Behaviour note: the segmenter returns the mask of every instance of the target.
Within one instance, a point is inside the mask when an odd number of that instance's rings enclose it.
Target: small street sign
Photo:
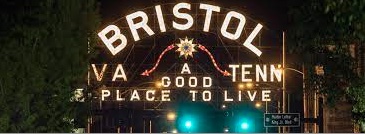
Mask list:
[[[300,114],[298,113],[265,113],[264,116],[264,126],[267,127],[279,127],[283,126],[290,127],[299,127],[300,125]]]

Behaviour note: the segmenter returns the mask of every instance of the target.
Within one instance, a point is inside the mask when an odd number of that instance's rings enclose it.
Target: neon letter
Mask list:
[[[97,81],[101,81],[103,77],[103,75],[106,69],[107,65],[108,64],[103,64],[103,67],[100,73],[99,74],[96,68],[95,64],[92,64],[92,67],[97,80]]]
[[[254,30],[253,30],[249,36],[245,41],[243,44],[243,45],[253,52],[258,56],[260,56],[262,53],[259,49],[252,45],[252,42],[253,40],[256,36],[263,26],[261,24],[257,24],[257,25]]]
[[[148,18],[147,14],[141,11],[137,11],[137,12],[127,15],[126,18],[130,29],[134,39],[136,41],[140,40],[140,38],[138,34],[137,29],[142,28],[147,32],[150,36],[154,34],[154,33],[151,29],[147,24],[148,20]],[[134,24],[133,19],[138,18],[136,17],[140,17],[142,18],[141,22],[135,23]]]
[[[250,82],[253,80],[251,79],[246,79],[245,75],[246,76],[248,74],[250,74],[250,71],[246,71],[246,68],[252,68],[252,64],[244,64],[243,66],[242,64],[242,69],[241,74],[242,72],[241,76],[242,75],[241,81],[244,82]]]
[[[192,101],[195,101],[197,91],[193,90],[191,90],[188,92],[192,94]]]
[[[223,36],[229,39],[234,40],[238,39],[240,36],[242,32],[246,21],[245,17],[241,14],[234,11],[230,11],[226,16],[224,20],[223,24],[221,28],[221,32]],[[237,29],[236,27],[236,32],[233,34],[228,32],[227,30],[230,20],[231,22],[232,17],[234,17],[238,19],[239,19],[239,23]]]
[[[133,90],[130,100],[131,101],[133,101],[135,98],[138,102],[140,99],[139,95],[137,91],[138,90]]]
[[[149,101],[153,101],[155,97],[154,98],[155,92],[155,90],[149,90],[147,91],[146,92],[146,100]],[[151,98],[150,96],[151,93]]]
[[[162,90],[161,93],[161,97],[162,101],[170,101],[169,94],[170,94],[170,90]]]
[[[208,32],[209,32],[210,23],[211,21],[212,13],[213,11],[218,12],[220,12],[220,7],[207,4],[200,4],[200,9],[204,9],[206,10],[206,14],[204,26],[203,31]]]
[[[189,87],[196,87],[197,85],[197,78],[195,77],[190,77],[189,80]],[[192,82],[193,81],[195,82]],[[193,83],[195,84],[192,84]]]
[[[256,82],[259,82],[260,80],[260,75],[264,82],[268,81],[267,80],[267,66],[265,65],[263,65],[263,71],[259,65],[256,65]]]
[[[239,65],[229,65],[229,68],[232,68],[232,82],[235,82],[236,80],[236,69],[239,68]]]
[[[193,24],[193,20],[192,16],[186,13],[181,13],[180,14],[179,9],[184,8],[189,9],[189,11],[191,7],[190,4],[186,3],[180,3],[176,4],[173,8],[173,12],[174,16],[178,18],[185,19],[187,20],[187,23],[185,24],[179,24],[174,21],[173,22],[173,27],[179,30],[185,30],[190,28]]]
[[[271,91],[269,90],[262,90],[262,101],[271,101],[270,96]]]
[[[183,67],[181,71],[181,74],[185,74],[183,73],[187,72],[187,74],[191,74],[190,69],[187,63],[184,63]]]
[[[203,77],[203,87],[211,87],[212,85],[212,79],[209,77]],[[205,81],[208,80],[208,82]]]
[[[165,76],[166,77],[162,77],[162,81],[161,79],[162,85],[164,87],[169,87],[171,83],[170,78]],[[165,83],[165,81],[166,81],[166,82]]]
[[[254,94],[252,96],[251,91],[247,91],[248,95],[249,95],[250,101],[254,101],[257,91],[254,91]]]
[[[276,69],[274,65],[270,65],[270,76],[271,74],[270,81],[273,82],[274,80],[274,74],[279,83],[281,81],[281,77],[282,73],[280,69]],[[281,65],[278,65],[278,68],[281,68]]]
[[[98,35],[109,50],[113,55],[115,55],[123,49],[124,49],[127,44],[127,40],[125,36],[124,35],[120,33],[120,29],[117,26],[113,25],[109,25],[100,32],[99,31]],[[116,46],[118,47],[114,47],[113,44],[117,39],[121,40],[121,43]],[[114,35],[108,39],[106,36],[106,34],[107,34],[112,31],[114,32]]]
[[[225,90],[224,93],[224,101],[233,101],[233,99],[232,98],[228,98],[228,97],[227,93],[228,95],[227,90]]]
[[[156,12],[159,25],[160,29],[161,32],[165,32],[166,30],[166,29],[163,16],[162,12],[161,7],[162,6],[159,5],[155,6],[155,8]]]
[[[127,78],[124,71],[122,64],[118,64],[117,68],[114,74],[112,81],[114,81],[118,78],[123,78],[124,81],[127,81]],[[119,74],[120,71],[121,74]]]
[[[177,77],[176,77],[175,81],[175,85],[178,87],[183,87],[184,85],[184,78],[180,76],[179,76]],[[180,83],[178,82],[181,81]]]
[[[205,92],[204,90],[202,94],[203,100],[204,101],[210,101],[211,99],[211,92],[207,90],[205,90]]]
[[[105,98],[105,97],[109,97],[110,95],[110,91],[108,90],[102,90],[102,99],[104,102]]]

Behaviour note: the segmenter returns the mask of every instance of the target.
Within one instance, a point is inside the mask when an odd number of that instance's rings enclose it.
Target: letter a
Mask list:
[[[127,78],[124,71],[122,64],[118,64],[118,65],[114,74],[112,81],[114,81],[118,78],[123,78],[124,81],[127,81]]]
[[[183,73],[187,72],[187,74],[191,74],[190,70],[187,63],[184,63],[181,73],[181,74],[185,74]]]

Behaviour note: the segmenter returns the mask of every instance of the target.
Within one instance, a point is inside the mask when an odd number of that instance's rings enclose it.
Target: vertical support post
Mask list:
[[[324,124],[323,120],[324,122],[323,111],[324,113],[323,108],[323,98],[321,97],[319,97],[319,103],[318,101],[319,105],[319,115],[317,116],[317,120],[319,127],[319,131],[317,132],[322,133],[324,132]]]
[[[303,76],[302,74],[303,84],[303,104],[304,118],[308,118],[307,107],[307,90],[305,88],[305,67],[303,63],[302,68]],[[308,123],[303,122],[304,132],[302,133],[307,133],[308,131]]]
[[[265,101],[265,113],[268,113],[268,103],[269,102]],[[268,133],[268,127],[265,127],[265,132]]]
[[[285,33],[283,30],[282,35],[282,65],[283,63],[282,68],[283,68],[282,71],[282,77],[283,75],[282,82],[282,113],[286,113],[286,94],[285,79],[285,62],[286,58],[285,54],[286,56],[285,50],[286,52],[285,47]],[[284,134],[285,130],[286,127],[282,127],[282,131]]]
[[[92,123],[91,125],[92,121],[92,114],[90,114],[90,118],[88,118],[87,123],[87,133],[88,133],[92,132],[91,131],[90,132],[91,128]],[[90,66],[88,66],[87,77],[87,85],[86,89],[88,90],[88,88],[90,84]],[[90,52],[90,46],[89,37],[88,39],[87,45],[88,55]],[[90,101],[91,107],[92,105],[92,101]],[[88,94],[87,96],[89,96]]]
[[[143,119],[143,133],[147,133],[145,132],[146,130],[146,121],[147,120]]]
[[[91,120],[92,119],[88,118],[87,123],[87,133],[90,133],[91,124]]]
[[[152,122],[150,118],[149,125],[149,133],[152,133]]]
[[[279,100],[278,99],[278,103],[277,107],[278,113],[281,113],[280,108],[281,108],[281,104]],[[281,131],[281,127],[278,127],[278,133],[282,132]]]
[[[316,118],[318,122],[318,119],[318,117],[317,119],[318,115],[318,96],[316,91],[314,91],[314,105],[313,118]],[[317,121],[316,123],[313,123],[313,127],[314,133],[318,133],[317,127],[318,123]]]

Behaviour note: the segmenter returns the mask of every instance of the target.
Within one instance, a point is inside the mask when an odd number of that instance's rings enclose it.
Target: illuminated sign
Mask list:
[[[282,81],[281,64],[262,64],[264,63],[251,64],[238,62],[222,64],[221,59],[216,57],[221,53],[214,51],[219,48],[214,48],[210,44],[199,42],[199,37],[195,38],[188,35],[174,39],[172,43],[166,44],[159,44],[162,49],[153,50],[155,57],[145,53],[137,53],[136,61],[131,60],[119,61],[114,58],[120,56],[120,52],[126,48],[128,44],[133,44],[143,39],[154,35],[158,32],[163,33],[174,30],[189,33],[194,24],[198,25],[202,21],[202,27],[194,27],[203,33],[211,33],[212,27],[213,14],[222,12],[221,7],[207,4],[200,4],[197,6],[200,11],[204,12],[204,19],[198,19],[197,15],[189,14],[187,11],[195,9],[188,3],[179,3],[172,6],[172,16],[167,13],[163,6],[158,5],[153,8],[153,13],[148,14],[144,11],[137,11],[126,16],[125,21],[119,23],[125,23],[127,27],[127,32],[125,27],[115,24],[107,26],[98,33],[103,45],[107,48],[109,56],[111,52],[113,58],[112,63],[92,63],[90,72],[94,83],[101,83],[106,82],[111,83],[107,89],[100,89],[100,99],[104,101],[147,101],[151,102],[158,101],[175,101],[171,95],[185,90],[191,101],[211,101],[216,98],[221,98],[224,102],[263,101],[271,101],[272,90],[268,89],[259,89],[255,83],[277,83]],[[245,26],[248,22],[243,14],[233,11],[228,11],[224,16],[222,20],[214,23],[219,26],[217,32],[228,40],[235,41],[242,40],[243,47],[250,51],[257,57],[262,57],[262,51],[253,44],[254,40],[263,27],[260,23],[256,23],[249,34],[243,34],[245,30]],[[246,85],[238,88],[246,88],[251,90],[237,90],[236,86],[230,86],[239,83],[246,83]],[[167,58],[168,58],[178,64],[165,64]],[[218,83],[217,77],[229,82],[224,84]],[[205,67],[215,74],[220,74],[215,76],[199,64],[210,65]],[[156,87],[146,86],[139,86],[147,83],[154,83]],[[145,64],[147,58],[150,58],[149,64]],[[126,57],[133,51],[131,48]],[[139,66],[135,66],[135,62],[139,62]],[[197,59],[204,59],[198,63]],[[175,67],[174,71],[168,68]],[[166,73],[167,72],[173,72],[173,74]],[[150,23],[154,22],[157,26]],[[152,17],[155,19],[151,22]],[[168,19],[173,20],[167,22]]]
[[[126,36],[122,34],[119,28],[115,25],[109,25],[97,34],[112,54],[115,55],[125,48],[128,43]],[[245,16],[239,13],[234,11],[229,11],[226,15],[220,29],[221,34],[226,38],[233,40],[237,40],[241,35],[246,22]],[[126,16],[126,20],[134,41],[139,41],[140,39],[139,32],[138,34],[137,30],[142,30],[150,36],[154,35],[158,31],[153,31],[148,24],[149,18],[145,12],[141,11],[138,11],[133,13]],[[187,30],[193,26],[194,20],[191,14],[179,12],[184,9],[189,10],[191,9],[191,4],[187,3],[177,3],[173,8],[173,13],[174,17],[187,20],[185,24],[182,24],[174,21],[170,22],[175,30]],[[220,7],[212,5],[204,4],[200,4],[199,9],[206,11],[206,15],[203,28],[201,30],[205,32],[209,32],[211,21],[213,11],[214,12],[220,12]],[[246,47],[253,52],[258,56],[259,56],[263,53],[251,43],[263,27],[259,22],[251,33],[246,39],[242,45]],[[156,14],[160,30],[160,32],[166,32],[166,28],[164,19],[163,14],[161,10],[161,6],[157,5],[155,8],[155,14]],[[228,30],[228,26],[233,19],[238,19],[239,21],[237,26],[234,32]],[[112,44],[118,40],[121,42],[115,46]],[[114,33],[111,37],[107,37],[107,34],[112,32]],[[139,20],[137,22],[134,20]],[[198,19],[194,21],[199,21]]]

